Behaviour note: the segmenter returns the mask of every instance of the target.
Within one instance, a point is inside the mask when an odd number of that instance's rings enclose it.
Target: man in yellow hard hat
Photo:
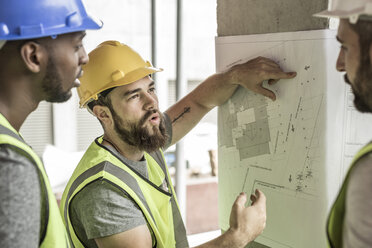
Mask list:
[[[262,82],[269,79],[271,84],[281,79],[295,78],[296,72],[283,72],[277,64],[268,59],[260,57],[241,65],[237,65],[223,73],[213,75],[206,79],[194,90],[163,113],[159,112],[155,86],[150,74],[162,71],[152,66],[150,62],[144,60],[131,48],[116,41],[108,41],[101,44],[89,54],[91,62],[84,67],[85,74],[81,79],[81,86],[78,90],[81,107],[87,107],[90,112],[94,114],[101,123],[104,130],[104,135],[96,139],[90,146],[75,170],[64,192],[61,203],[61,212],[67,227],[69,235],[75,247],[156,247],[161,248],[188,247],[185,227],[180,214],[176,197],[164,158],[162,150],[177,142],[193,128],[208,111],[228,100],[239,85],[274,99],[276,95],[271,91],[262,87]],[[239,195],[233,205],[230,218],[230,227],[223,235],[199,247],[243,247],[258,236],[263,230],[266,220],[266,198],[258,189],[251,197],[252,205],[245,208],[247,197],[243,192]]]
[[[29,248],[44,247],[50,248],[63,247],[70,247],[65,227],[63,223],[42,162],[30,146],[26,144],[19,132],[22,125],[29,114],[35,110],[41,101],[56,102],[63,102],[71,98],[71,89],[79,85],[77,79],[82,73],[81,66],[88,62],[88,57],[82,45],[82,40],[87,29],[98,29],[102,26],[101,22],[88,15],[81,0],[14,0],[10,1],[0,0],[0,7],[0,247],[25,247]]]
[[[341,44],[340,50],[336,65],[337,70],[341,72],[345,72],[345,82],[350,85],[354,96],[354,104],[357,110],[364,113],[372,113],[372,0],[334,0],[330,9],[317,14],[315,16],[340,18],[340,23],[338,28],[337,39]],[[372,142],[362,148],[355,156],[336,200],[332,208],[328,219],[327,228],[328,239],[330,247],[351,247],[355,248],[362,247],[372,247],[372,217],[371,213],[372,205]]]

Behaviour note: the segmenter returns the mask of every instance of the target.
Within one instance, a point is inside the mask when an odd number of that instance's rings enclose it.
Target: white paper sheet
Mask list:
[[[240,192],[253,193],[256,188],[261,189],[267,197],[267,226],[262,235],[256,239],[256,247],[299,247],[303,248],[326,247],[326,220],[329,209],[332,205],[350,161],[355,152],[372,137],[372,131],[365,133],[372,120],[371,115],[362,115],[354,109],[350,88],[344,83],[343,74],[336,71],[335,65],[340,45],[335,41],[336,32],[328,30],[311,31],[216,38],[216,68],[218,72],[223,71],[237,63],[241,63],[258,56],[268,57],[277,62],[285,71],[297,71],[297,77],[292,80],[282,80],[273,86],[265,85],[275,92],[278,99],[274,102],[240,87],[233,97],[218,109],[219,171],[219,216],[221,229],[226,230],[229,226],[229,217],[232,204]]]

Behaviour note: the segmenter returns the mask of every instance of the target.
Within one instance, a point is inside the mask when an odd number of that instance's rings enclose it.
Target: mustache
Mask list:
[[[158,110],[154,109],[155,110],[150,110],[145,113],[145,114],[141,119],[139,123],[139,126],[142,126],[151,115],[156,113],[160,114],[158,115],[161,116],[161,114]]]
[[[346,73],[344,76],[344,80],[347,84],[351,85],[351,83]]]

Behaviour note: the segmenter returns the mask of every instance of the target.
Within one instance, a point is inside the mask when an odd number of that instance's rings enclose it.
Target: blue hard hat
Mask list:
[[[75,32],[91,29],[100,29],[103,25],[102,21],[96,19],[87,13],[82,0],[0,0],[0,40],[16,40],[36,38],[48,36],[54,37],[60,34]]]

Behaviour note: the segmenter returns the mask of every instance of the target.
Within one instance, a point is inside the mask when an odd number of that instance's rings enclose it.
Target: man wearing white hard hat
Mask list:
[[[87,13],[81,0],[0,0],[0,247],[21,247],[34,248],[38,247],[53,248],[65,248],[70,246],[66,230],[60,215],[57,203],[49,183],[42,161],[22,137],[19,131],[27,116],[36,109],[41,101],[56,102],[64,102],[71,97],[71,89],[79,85],[77,78],[82,75],[81,66],[89,61],[82,44],[82,40],[87,29],[100,29],[103,23],[96,20]]]
[[[101,123],[105,133],[93,142],[79,163],[66,187],[61,202],[61,212],[72,241],[75,247],[166,248],[183,248],[188,247],[185,227],[180,214],[177,200],[164,158],[162,150],[177,142],[193,128],[209,110],[225,102],[233,93],[239,85],[274,99],[276,95],[271,91],[262,87],[262,82],[268,79],[270,84],[282,79],[295,78],[296,72],[283,72],[277,64],[267,58],[257,58],[243,64],[237,65],[223,73],[212,75],[204,81],[193,91],[163,113],[159,112],[158,101],[153,81],[150,75],[161,70],[152,66],[150,62],[143,60],[140,55],[127,46],[116,41],[108,41],[101,44],[89,54],[90,62],[84,67],[84,74],[81,80],[81,86],[78,90],[81,107],[87,107],[90,112],[94,114]],[[265,197],[262,192],[257,191],[251,198],[253,205],[245,207],[247,197],[243,192],[238,196],[232,208],[230,220],[230,229],[217,238],[199,247],[215,247],[243,248],[263,231],[266,220],[266,208]]]
[[[341,46],[336,65],[337,70],[341,72],[345,72],[345,82],[351,86],[354,97],[354,104],[358,111],[365,113],[372,113],[372,0],[334,0],[329,10],[319,13],[315,16],[340,18],[337,36],[337,40],[340,42]],[[329,243],[331,247],[372,247],[372,217],[371,213],[372,205],[372,142],[364,146],[355,156],[339,193],[329,215],[327,226],[327,231]]]

